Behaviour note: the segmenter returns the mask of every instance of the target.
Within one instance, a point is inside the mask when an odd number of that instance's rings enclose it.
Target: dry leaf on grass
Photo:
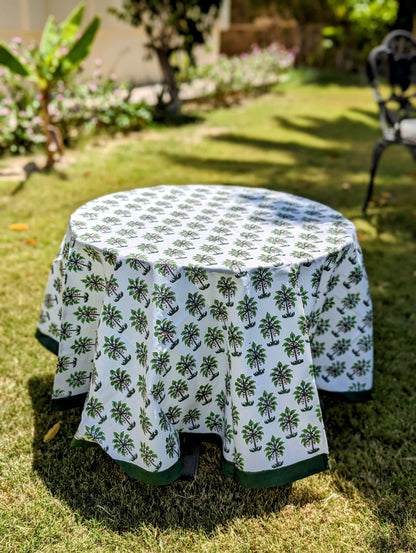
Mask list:
[[[27,230],[29,229],[28,225],[24,223],[14,223],[16,224],[11,224],[9,225],[9,229],[14,231]]]
[[[48,431],[45,435],[43,439],[44,442],[48,442],[54,438],[60,429],[61,421],[59,421],[53,425]]]

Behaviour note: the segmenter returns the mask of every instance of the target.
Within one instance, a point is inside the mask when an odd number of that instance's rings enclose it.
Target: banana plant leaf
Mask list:
[[[64,44],[68,44],[72,42],[75,38],[80,28],[82,22],[84,11],[84,4],[81,3],[70,13],[66,20],[63,21],[60,26],[60,38]]]
[[[53,76],[55,80],[63,78],[72,71],[78,68],[81,62],[85,59],[89,52],[91,46],[100,24],[100,17],[95,17],[91,22],[80,38],[76,41],[70,49],[67,55],[62,58]]]
[[[16,74],[21,75],[25,77],[31,76],[31,72],[29,68],[20,62],[20,60],[15,56],[12,53],[4,44],[0,44],[0,65],[7,67],[11,71]]]

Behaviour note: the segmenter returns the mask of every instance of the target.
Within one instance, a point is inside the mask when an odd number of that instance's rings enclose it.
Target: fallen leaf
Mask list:
[[[366,240],[366,235],[364,233],[360,232],[358,232],[357,235],[357,237],[359,241],[363,241]]]
[[[23,223],[14,223],[16,224],[11,224],[9,225],[9,229],[14,231],[27,230],[29,228],[27,224]]]
[[[341,185],[342,189],[347,190],[351,188],[351,184],[347,182],[345,182]]]
[[[43,438],[44,442],[48,442],[54,438],[60,429],[61,421],[59,421],[53,425],[48,431]]]
[[[36,246],[38,245],[38,242],[34,239],[26,239],[25,242],[26,244]]]

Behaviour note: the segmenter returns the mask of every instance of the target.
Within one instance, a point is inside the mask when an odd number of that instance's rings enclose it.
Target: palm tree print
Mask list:
[[[165,393],[165,389],[164,382],[162,381],[158,381],[158,382],[154,384],[151,390],[151,394],[154,399],[160,404],[164,400],[166,396]]]
[[[240,318],[243,322],[247,322],[247,325],[245,325],[246,330],[247,329],[255,326],[255,321],[254,319],[256,315],[257,311],[257,302],[251,297],[245,294],[243,300],[239,301],[238,304],[237,311]]]
[[[136,343],[136,352],[135,350],[137,360],[141,366],[145,367],[147,366],[148,354],[148,349],[146,344],[144,343]]]
[[[270,296],[270,292],[266,291],[271,287],[273,280],[272,273],[270,269],[262,268],[257,268],[253,273],[251,279],[252,284],[257,292],[261,292],[258,299],[262,299]]]
[[[295,360],[290,362],[292,365],[296,365],[302,363],[304,359],[300,359],[298,356],[304,353],[304,342],[300,335],[295,335],[292,331],[290,336],[284,340],[283,349],[284,347],[285,352],[289,358],[294,356]]]
[[[188,292],[188,297],[185,304],[186,309],[190,312],[192,316],[198,316],[198,321],[201,321],[207,314],[207,310],[204,311],[205,303],[204,297],[198,292],[192,294]]]
[[[107,417],[105,415],[103,418],[102,414],[104,410],[104,404],[97,399],[98,398],[91,397],[88,401],[85,407],[87,415],[93,417],[93,418],[100,417],[99,424],[100,424],[105,421]]]
[[[342,339],[337,340],[333,345],[331,349],[331,353],[327,353],[328,358],[332,360],[333,360],[335,356],[340,356],[346,353],[349,349],[351,344],[351,340],[342,338]]]
[[[62,301],[65,306],[71,306],[77,304],[82,300],[87,301],[89,297],[87,293],[83,295],[80,290],[74,287],[69,287],[64,290],[62,297]],[[51,304],[51,300],[49,297],[47,300],[47,306]]]
[[[131,355],[124,355],[127,349],[125,345],[121,340],[121,338],[112,336],[108,337],[106,336],[104,337],[105,341],[103,349],[105,353],[112,359],[117,361],[118,359],[122,358],[123,360],[121,364],[126,365],[131,359]]]
[[[311,449],[307,451],[308,454],[312,454],[320,450],[315,446],[320,443],[320,433],[319,429],[315,426],[308,424],[307,428],[303,430],[300,436],[302,445],[306,448],[311,447]]]
[[[181,355],[180,361],[176,364],[176,369],[178,373],[190,380],[196,377],[197,375],[195,358],[189,354]]]
[[[206,405],[212,401],[212,398],[213,386],[209,384],[204,384],[200,386],[195,395],[195,399],[203,405]]]
[[[178,457],[180,453],[179,449],[179,445],[177,440],[174,435],[170,434],[166,439],[166,443],[165,448],[167,454],[170,458],[177,457]]]
[[[254,376],[258,376],[264,373],[265,370],[263,365],[264,365],[266,358],[266,350],[260,345],[253,342],[250,347],[247,351],[245,358],[248,364],[253,371],[255,369]]]
[[[105,280],[101,276],[93,274],[89,275],[87,275],[82,281],[87,289],[93,292],[100,292],[104,290],[105,288]]]
[[[94,343],[92,339],[87,337],[82,337],[75,340],[73,345],[71,347],[76,355],[81,355],[89,352],[93,350],[94,346]]]
[[[158,307],[163,310],[169,307],[168,315],[171,316],[179,310],[179,306],[177,304],[176,306],[172,305],[176,302],[176,297],[172,289],[167,286],[163,284],[159,286],[160,285],[155,284],[153,294],[153,300]]]
[[[174,339],[176,335],[176,329],[173,323],[166,319],[156,320],[155,330],[155,334],[160,342],[163,344],[170,344],[170,350],[174,349],[179,342],[179,339]]]
[[[114,447],[118,452],[124,456],[128,455],[126,454],[132,455],[134,448],[134,443],[128,434],[123,431],[119,433],[114,432],[114,436],[113,443]]]
[[[128,325],[126,323],[122,324],[122,316],[120,311],[115,307],[111,305],[103,305],[102,317],[107,326],[113,328],[117,328],[120,333],[125,331]]]
[[[123,296],[123,292],[121,292],[117,293],[119,286],[117,279],[112,275],[110,278],[106,279],[105,284],[105,289],[108,296],[113,296],[114,294],[115,298],[114,301],[118,302]]]
[[[129,279],[129,284],[127,288],[129,295],[133,297],[137,301],[140,303],[144,301],[146,309],[149,305],[151,300],[148,295],[148,286],[146,282],[139,278],[134,279]]]
[[[259,412],[262,417],[266,417],[266,420],[264,420],[265,425],[272,422],[275,420],[275,416],[271,415],[276,411],[277,407],[277,402],[276,398],[273,393],[269,393],[265,390],[259,400],[257,405]]]
[[[145,339],[147,339],[149,335],[148,325],[148,321],[145,312],[140,309],[135,310],[131,310],[131,315],[130,319],[132,327],[136,330],[141,334],[145,334]]]
[[[169,427],[169,425],[175,425],[179,423],[181,415],[182,409],[178,406],[170,406],[166,412],[166,419],[168,426],[167,428],[162,427],[162,420],[161,422],[161,426],[163,430],[167,430]]]
[[[284,312],[282,316],[284,318],[292,317],[296,314],[292,309],[295,303],[295,294],[292,289],[289,288],[284,285],[282,285],[281,289],[277,292],[274,298],[276,304],[280,310]]]
[[[298,404],[302,406],[300,411],[304,412],[308,411],[312,409],[311,403],[314,397],[314,391],[312,386],[310,383],[303,380],[300,385],[296,387],[294,392],[294,396]]]
[[[228,321],[228,312],[224,303],[216,299],[215,299],[213,303],[210,307],[210,312],[213,317],[219,322],[223,323],[222,327],[225,331],[227,327],[225,323]]]
[[[117,368],[116,370],[112,369],[110,372],[110,383],[114,388],[116,390],[121,392],[128,391],[127,398],[134,394],[135,389],[130,389],[131,382],[131,378],[129,374],[123,369]]]
[[[224,391],[223,390],[216,396],[216,400],[215,400],[218,406],[218,407],[221,411],[225,411],[229,403],[228,399]]]
[[[177,399],[180,403],[189,397],[188,390],[188,386],[185,380],[180,380],[174,381],[176,380],[174,380],[169,388],[169,394],[172,398]]]
[[[294,437],[298,434],[295,431],[299,424],[299,416],[296,410],[286,407],[284,412],[282,412],[279,418],[279,424],[283,432],[290,432],[285,436],[287,440]]]
[[[266,344],[270,347],[279,344],[279,340],[276,338],[279,336],[281,329],[281,324],[277,317],[269,314],[271,313],[266,313],[266,316],[260,321],[259,328],[262,335],[264,339],[271,340]]]
[[[243,332],[235,325],[232,322],[228,328],[227,334],[229,346],[234,350],[231,353],[232,356],[241,356],[242,352],[236,350],[242,347],[244,341],[243,336]]]
[[[150,265],[144,262],[143,257],[136,254],[131,254],[126,259],[127,263],[130,267],[131,268],[135,270],[139,270],[139,268],[143,269],[143,276],[147,274],[150,270]]]
[[[196,423],[200,420],[201,413],[198,409],[194,408],[192,408],[184,415],[183,419],[183,423],[187,426],[189,426],[189,430],[195,430],[199,428],[200,426],[201,425]]]
[[[200,369],[201,374],[206,378],[210,378],[211,381],[215,379],[219,375],[218,366],[218,362],[216,358],[211,355],[207,356],[203,358]]]
[[[215,432],[217,433],[221,432],[223,426],[223,422],[221,416],[218,414],[214,413],[211,411],[210,415],[205,419],[205,423],[207,427],[211,432]]]
[[[187,347],[192,348],[194,352],[201,346],[202,342],[198,339],[200,335],[200,329],[194,322],[184,325],[184,328],[181,334],[183,341]]]
[[[156,459],[158,458],[157,454],[150,449],[151,448],[142,441],[140,444],[140,455],[143,461],[148,468],[153,467],[154,472],[158,471],[162,465],[162,461],[156,464]]]
[[[206,272],[203,268],[195,266],[190,266],[185,269],[185,274],[190,281],[197,286],[201,291],[206,289],[211,285],[206,281],[208,281],[208,277]]]
[[[244,459],[241,453],[234,449],[233,456],[232,455],[234,466],[235,464],[236,469],[241,470],[241,472],[244,468]]]
[[[326,369],[326,375],[321,376],[325,381],[329,382],[329,377],[336,378],[340,376],[340,375],[344,373],[346,369],[346,365],[345,362],[340,362],[338,361],[333,363],[327,368]]]
[[[94,425],[90,427],[86,426],[86,436],[87,436],[92,439],[92,440],[101,444],[105,441],[105,436],[102,430]]]
[[[360,360],[353,364],[351,372],[347,373],[347,375],[350,379],[354,379],[355,377],[356,376],[361,377],[368,373],[371,367],[371,362],[368,360]]]
[[[145,435],[149,434],[149,440],[153,440],[158,434],[158,430],[156,429],[155,431],[151,432],[152,428],[152,426],[150,418],[146,415],[146,411],[141,406],[139,413],[139,422],[141,427],[144,434]]]
[[[312,275],[311,282],[313,289],[312,295],[313,297],[317,297],[320,284],[324,268],[324,266],[323,265],[316,269]]]
[[[343,284],[347,289],[351,288],[352,285],[355,285],[359,283],[362,279],[364,275],[364,274],[361,268],[357,266],[350,272],[347,279]]]
[[[231,277],[227,277],[223,276],[218,280],[217,288],[222,295],[226,300],[226,306],[232,306],[235,304],[231,301],[235,294],[237,290],[237,285]]]
[[[254,400],[248,399],[253,396],[256,388],[255,385],[255,381],[249,376],[243,375],[237,378],[235,385],[235,389],[238,397],[243,398],[243,402],[240,404],[244,407],[254,405]]]
[[[79,307],[77,311],[74,313],[77,318],[77,320],[83,324],[87,323],[91,323],[97,320],[99,316],[99,314],[97,310],[97,308],[89,306],[82,306],[84,307]]]
[[[129,431],[135,427],[136,423],[131,421],[132,413],[130,408],[126,404],[121,401],[113,401],[112,404],[113,406],[111,410],[111,417],[118,423],[122,425],[127,424],[129,425],[128,428]]]
[[[275,460],[274,464],[272,464],[272,468],[277,468],[283,464],[283,461],[279,460],[283,455],[285,449],[283,440],[278,437],[272,436],[269,442],[267,442],[265,449],[266,456],[269,461]]]
[[[358,293],[350,293],[342,299],[341,303],[342,307],[337,307],[337,310],[342,314],[344,314],[345,310],[349,310],[353,309],[357,306],[360,299],[360,294]]]
[[[154,352],[151,362],[152,369],[158,374],[165,377],[167,373],[171,370],[170,359],[169,353],[165,351],[161,352]]]
[[[285,394],[290,392],[290,388],[285,388],[285,385],[290,385],[293,377],[293,372],[291,368],[287,365],[285,365],[279,361],[276,367],[272,368],[271,375],[272,381],[275,386],[281,389],[277,392],[280,394]]]
[[[258,444],[260,443],[264,433],[262,428],[259,422],[255,422],[250,419],[249,423],[243,427],[242,434],[244,439],[247,444],[253,444],[253,448],[250,448],[250,452],[256,452],[262,450],[262,446]]]
[[[358,346],[357,348],[353,348],[352,351],[354,355],[359,356],[361,352],[365,353],[371,350],[372,348],[372,337],[373,336],[369,335],[364,337],[361,337],[357,344]]]
[[[204,342],[209,348],[214,349],[217,354],[221,353],[225,351],[222,345],[225,339],[223,334],[221,330],[217,327],[208,327],[205,336]]]

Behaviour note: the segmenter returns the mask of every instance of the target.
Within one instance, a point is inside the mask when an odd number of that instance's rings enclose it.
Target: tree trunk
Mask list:
[[[180,108],[179,93],[179,89],[176,80],[175,74],[173,69],[169,61],[170,52],[163,49],[155,48],[156,53],[163,73],[164,78],[166,82],[170,99],[168,108],[171,113],[176,114],[178,113]]]
[[[50,130],[51,125],[49,111],[50,94],[48,89],[41,91],[42,98],[41,103],[41,114],[43,121],[44,132],[46,140],[46,163],[45,168],[49,168],[53,167],[54,163],[54,151],[55,147]]]

